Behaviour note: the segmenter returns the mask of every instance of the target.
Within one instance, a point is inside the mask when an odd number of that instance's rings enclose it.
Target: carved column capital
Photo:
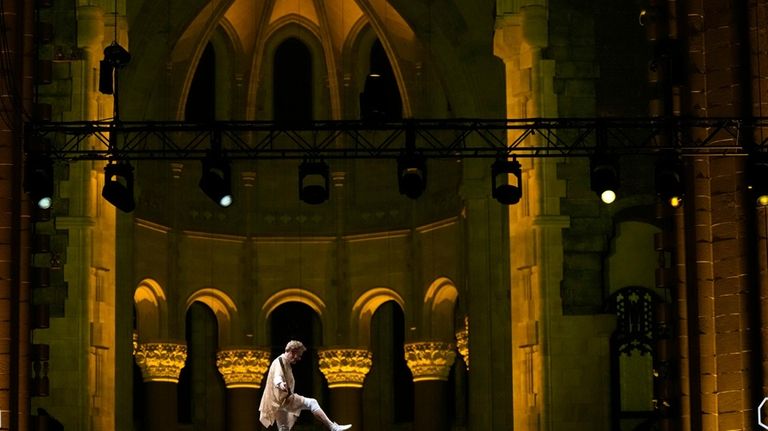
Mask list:
[[[468,344],[469,328],[468,318],[469,317],[465,316],[464,321],[464,327],[455,333],[457,350],[464,360],[467,370],[469,370],[469,348]]]
[[[270,352],[266,350],[256,349],[225,349],[218,352],[216,356],[216,364],[219,371],[223,377],[227,388],[250,388],[259,389],[265,373],[270,365]]]
[[[455,351],[453,343],[438,341],[428,341],[424,342],[419,342],[407,343],[404,347],[407,364],[413,375],[413,382],[435,380],[447,380],[450,370],[455,358]]]
[[[320,369],[328,382],[329,388],[345,387],[360,388],[363,386],[363,382],[372,365],[372,352],[362,349],[338,348],[336,349],[323,349],[318,352]]]
[[[165,342],[167,343],[148,343],[138,344],[135,356],[135,360],[142,372],[144,382],[165,382],[178,383],[180,371],[184,367],[187,356],[187,349],[186,345],[177,343]]]

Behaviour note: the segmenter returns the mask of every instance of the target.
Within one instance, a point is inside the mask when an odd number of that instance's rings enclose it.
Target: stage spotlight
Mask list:
[[[515,159],[511,161],[504,159],[497,159],[492,165],[492,195],[498,202],[506,205],[510,205],[518,203],[522,196],[521,164]]]
[[[616,193],[619,187],[619,177],[615,161],[609,157],[601,155],[595,155],[590,158],[590,176],[591,188],[601,199],[604,203],[609,204],[615,201],[616,197]]]
[[[299,197],[303,202],[314,205],[320,204],[329,199],[329,167],[325,162],[319,161],[308,161],[304,160],[299,167]]]
[[[750,155],[747,161],[747,179],[748,189],[750,190],[755,201],[760,206],[768,206],[768,154],[758,153]]]
[[[655,166],[655,186],[657,195],[665,202],[675,208],[682,204],[684,193],[683,170],[683,164],[679,155],[675,152],[665,152],[660,155]]]
[[[25,168],[24,187],[36,207],[40,209],[49,209],[52,204],[54,186],[52,161],[48,157],[40,155],[29,156]]]
[[[228,161],[220,157],[210,155],[202,161],[202,174],[198,184],[202,191],[211,199],[221,207],[229,207],[233,202],[233,198],[231,190],[231,169]]]
[[[128,162],[120,162],[118,163],[110,163],[106,165],[104,169],[105,175],[105,182],[102,191],[102,196],[109,202],[117,208],[124,212],[129,213],[135,209],[133,168]]]
[[[422,194],[426,187],[427,175],[426,158],[420,154],[406,150],[397,158],[397,165],[398,185],[400,194],[404,195],[412,199],[416,199]]]
[[[104,49],[104,59],[100,61],[99,80],[98,86],[101,93],[106,94],[113,94],[114,90],[113,81],[115,70],[122,68],[130,62],[131,57],[130,53],[121,46],[114,40],[112,43]]]

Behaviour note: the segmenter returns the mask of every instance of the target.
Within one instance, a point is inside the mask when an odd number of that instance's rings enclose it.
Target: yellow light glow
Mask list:
[[[758,197],[757,200],[758,205],[763,206],[768,206],[768,195],[762,195]]]
[[[609,204],[613,203],[616,199],[616,195],[614,191],[610,190],[607,190],[601,193],[601,199],[604,203]]]
[[[674,196],[670,198],[669,202],[671,207],[675,208],[679,207],[682,202],[682,198],[675,196]]]

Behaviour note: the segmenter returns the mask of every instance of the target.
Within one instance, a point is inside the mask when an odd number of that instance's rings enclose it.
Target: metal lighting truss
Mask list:
[[[27,150],[47,153],[51,158],[65,161],[88,160],[169,160],[202,159],[214,149],[230,159],[380,159],[395,158],[404,151],[406,139],[410,141],[408,147],[428,158],[491,158],[507,156],[522,157],[586,157],[599,152],[603,154],[651,154],[664,150],[673,150],[682,155],[721,156],[737,156],[764,151],[766,140],[755,139],[764,127],[768,131],[768,118],[541,118],[519,119],[410,119],[397,122],[317,121],[302,123],[255,121],[219,121],[206,123],[145,121],[112,121],[50,122],[27,123],[26,142],[46,142],[44,146],[28,145]]]

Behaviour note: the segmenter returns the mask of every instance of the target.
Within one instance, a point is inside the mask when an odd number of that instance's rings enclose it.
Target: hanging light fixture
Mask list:
[[[314,205],[321,204],[329,199],[329,167],[324,161],[318,161],[304,160],[299,167],[299,197],[303,202]]]
[[[593,155],[590,159],[590,178],[591,188],[601,199],[604,203],[609,204],[615,201],[617,196],[616,193],[619,187],[619,176],[615,160],[605,155]]]
[[[127,162],[111,162],[104,167],[105,177],[105,182],[102,191],[102,196],[109,202],[117,208],[124,212],[129,213],[135,209],[133,167]]]
[[[214,153],[210,153],[202,162],[202,173],[198,184],[202,191],[212,200],[221,207],[229,207],[233,202],[233,198],[231,188],[231,169],[229,161]]]
[[[418,198],[424,191],[426,187],[427,175],[426,158],[421,154],[414,152],[405,151],[397,158],[397,165],[398,185],[400,194],[404,195],[412,199]]]
[[[681,205],[684,197],[683,164],[678,152],[663,152],[658,158],[655,168],[655,183],[656,193],[660,198],[664,202],[675,208]]]
[[[768,154],[762,153],[754,153],[749,155],[747,162],[747,186],[751,193],[757,205],[762,206],[768,206]]]
[[[427,176],[426,158],[421,153],[416,150],[416,131],[414,126],[412,120],[407,120],[407,126],[405,132],[405,147],[397,158],[397,174],[399,193],[413,199],[419,198],[426,188]]]
[[[53,164],[49,157],[42,155],[30,155],[27,159],[25,169],[24,187],[36,207],[40,209],[49,209],[52,204],[54,188],[53,171]]]
[[[518,203],[522,196],[521,164],[515,158],[511,161],[499,157],[491,166],[492,174],[492,195],[500,204],[510,205]]]

